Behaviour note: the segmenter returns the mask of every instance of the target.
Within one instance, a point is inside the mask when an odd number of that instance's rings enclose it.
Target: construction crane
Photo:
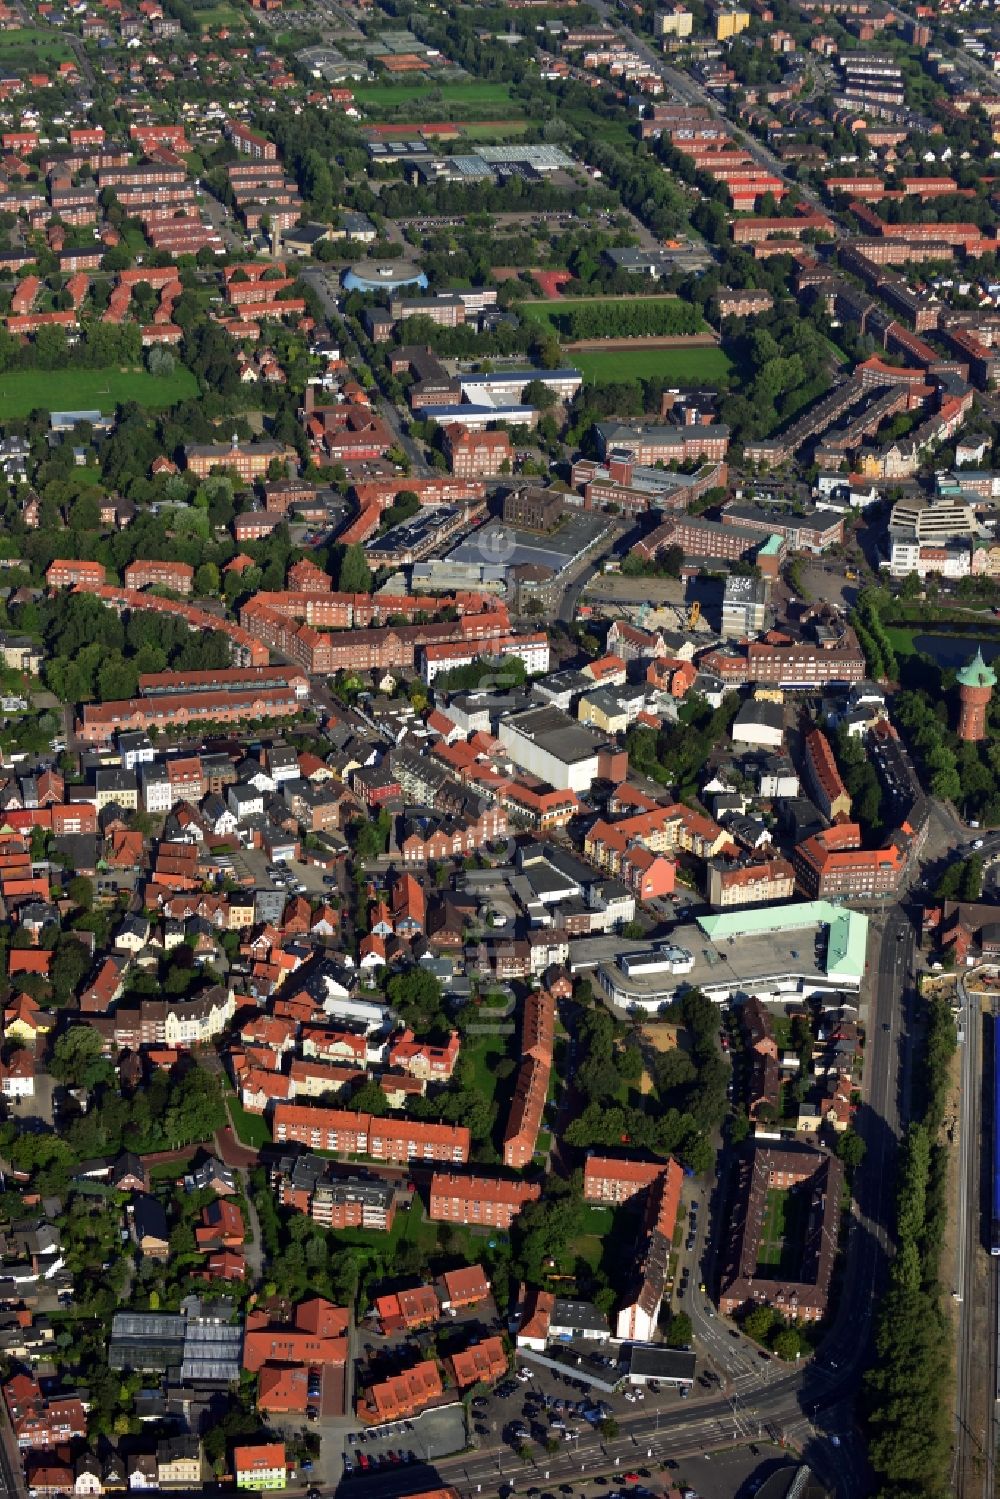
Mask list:
[[[701,614],[701,609],[700,602],[696,600],[690,607],[687,618],[687,628],[692,631],[699,622]]]

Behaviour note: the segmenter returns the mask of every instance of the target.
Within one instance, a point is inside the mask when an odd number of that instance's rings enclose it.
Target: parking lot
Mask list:
[[[412,1420],[393,1422],[381,1427],[349,1433],[344,1451],[343,1468],[345,1477],[361,1477],[375,1472],[407,1467],[415,1463],[428,1462],[461,1450],[467,1442],[464,1406],[456,1403],[426,1411]]]
[[[595,1349],[567,1348],[559,1353],[562,1370],[554,1370],[533,1361],[530,1357],[520,1353],[515,1360],[515,1372],[489,1395],[473,1398],[471,1442],[485,1449],[501,1444],[514,1449],[527,1444],[533,1447],[557,1442],[569,1446],[588,1434],[606,1418],[622,1416],[642,1408],[651,1413],[675,1413],[680,1402],[689,1397],[690,1391],[654,1383],[635,1389],[624,1387],[611,1391],[594,1387],[581,1377],[590,1368],[605,1383],[613,1384],[625,1373],[614,1358]]]

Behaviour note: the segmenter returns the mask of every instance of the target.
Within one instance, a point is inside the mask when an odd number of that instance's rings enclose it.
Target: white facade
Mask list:
[[[595,743],[594,754],[579,759],[564,760],[550,748],[521,731],[514,719],[500,722],[499,733],[500,740],[516,765],[547,782],[556,790],[572,790],[578,793],[586,792],[598,775],[598,751]]]
[[[914,572],[922,579],[933,573],[949,579],[963,578],[971,574],[972,549],[966,544],[939,546],[923,544],[910,533],[903,535],[891,534],[891,546],[889,568],[892,577],[903,578]]]
[[[239,821],[256,816],[263,816],[264,800],[263,792],[245,783],[229,787],[227,793],[227,801],[231,810]]]
[[[658,1301],[651,1313],[635,1303],[621,1308],[617,1313],[615,1333],[616,1338],[623,1341],[651,1342],[656,1331],[661,1302]]]
[[[174,795],[165,767],[153,765],[140,769],[143,806],[148,813],[156,814],[169,812],[174,802]]]
[[[550,657],[549,643],[546,634],[540,634],[516,638],[504,643],[501,654],[515,656],[522,660],[529,676],[549,671]]]
[[[29,1075],[15,1076],[5,1076],[0,1083],[0,1091],[3,1097],[8,1099],[29,1098],[34,1097],[34,1076],[33,1071]]]

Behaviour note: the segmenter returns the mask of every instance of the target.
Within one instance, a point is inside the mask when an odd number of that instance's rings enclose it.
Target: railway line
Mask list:
[[[1000,1192],[1000,1001],[990,998],[988,1014],[974,996],[967,996],[960,1024],[963,1034],[961,1140],[957,1221],[962,1234],[954,1295],[960,1305],[957,1358],[957,1413],[952,1488],[958,1499],[992,1499],[997,1491],[997,1443],[1000,1432]]]

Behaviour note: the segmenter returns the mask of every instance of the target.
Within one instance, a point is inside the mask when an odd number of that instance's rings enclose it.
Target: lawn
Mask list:
[[[781,1278],[796,1273],[801,1262],[804,1239],[808,1222],[810,1198],[808,1188],[770,1189],[767,1194],[757,1257],[758,1271],[768,1271],[766,1278]]]
[[[496,1064],[508,1056],[510,1037],[496,1034],[488,1034],[479,1036],[470,1036],[465,1039],[463,1050],[465,1056],[473,1067],[476,1090],[491,1100],[496,1092],[498,1080],[496,1074]]]
[[[0,375],[0,420],[26,417],[33,409],[56,410],[97,409],[109,415],[120,402],[135,401],[151,410],[161,410],[198,395],[198,385],[193,373],[178,364],[170,376],[154,376],[145,371],[110,368],[96,370],[74,369],[51,371],[13,371]]]
[[[481,1257],[483,1245],[483,1235],[477,1236],[469,1229],[454,1225],[438,1224],[426,1219],[422,1199],[416,1194],[409,1208],[397,1211],[391,1231],[387,1234],[373,1231],[353,1230],[335,1230],[337,1247],[349,1247],[380,1253],[390,1264],[401,1244],[415,1244],[425,1256],[431,1257],[440,1249],[441,1230],[448,1229],[448,1254],[463,1255],[471,1263]],[[491,1237],[501,1241],[505,1236],[497,1231]]]
[[[605,352],[574,352],[566,357],[590,384],[620,383],[642,379],[663,379],[684,386],[713,385],[729,375],[732,365],[726,354],[718,347],[700,346],[694,347],[616,349]]]
[[[578,1262],[583,1261],[594,1272],[606,1257],[617,1256],[619,1249],[627,1256],[626,1247],[634,1245],[634,1221],[629,1221],[627,1215],[613,1209],[589,1204],[583,1211],[580,1234],[568,1245],[559,1267],[564,1274],[572,1275]]]
[[[885,631],[893,650],[897,657],[905,657],[915,653],[914,641],[918,634],[928,633],[923,627],[885,626]]]
[[[229,1093],[226,1100],[235,1133],[240,1142],[249,1148],[260,1149],[263,1145],[271,1143],[272,1137],[270,1129],[264,1118],[246,1111],[234,1094]]]
[[[429,105],[434,110],[470,112],[478,120],[491,111],[522,112],[512,103],[509,84],[478,81],[446,83],[425,79],[396,84],[381,84],[357,87],[354,91],[356,104],[368,110],[391,109],[399,105]],[[419,109],[408,113],[420,115],[425,111]]]
[[[780,1263],[785,1235],[786,1207],[787,1195],[784,1190],[769,1189],[767,1194],[758,1251],[758,1265],[776,1266]]]

